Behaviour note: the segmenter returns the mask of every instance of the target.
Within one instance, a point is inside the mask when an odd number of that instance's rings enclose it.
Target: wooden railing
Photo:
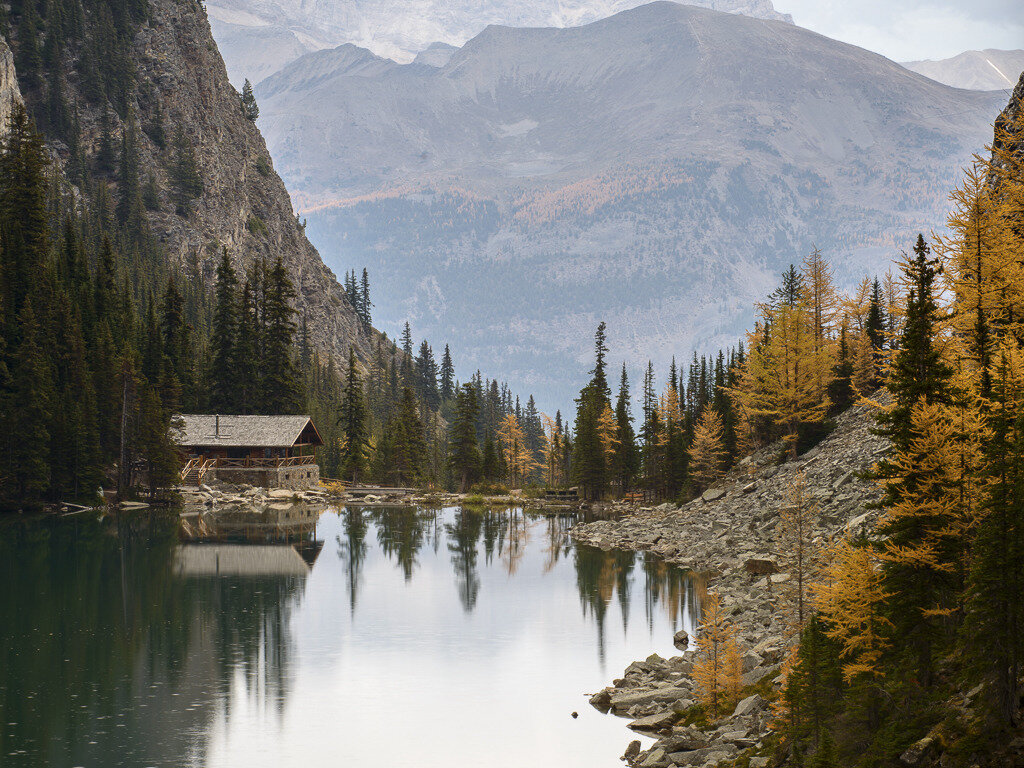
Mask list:
[[[198,464],[199,460],[197,459],[189,459],[188,461],[182,469],[180,473],[180,476],[183,482],[195,466]]]
[[[317,458],[313,455],[273,458],[254,458],[232,459],[223,458],[215,460],[217,468],[229,469],[234,468],[274,468],[300,466],[315,464]]]
[[[217,459],[211,459],[206,460],[198,467],[197,480],[201,485],[203,479],[207,473],[217,465]]]

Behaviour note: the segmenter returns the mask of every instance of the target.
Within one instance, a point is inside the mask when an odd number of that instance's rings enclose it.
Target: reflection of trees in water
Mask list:
[[[8,524],[0,533],[0,649],[0,722],[9,723],[0,737],[1,754],[24,749],[39,764],[113,764],[142,761],[158,754],[162,762],[184,765],[200,759],[206,744],[196,743],[196,733],[204,734],[219,702],[226,707],[236,670],[241,670],[248,694],[281,705],[285,697],[289,616],[302,584],[299,578],[178,578],[172,566],[178,520],[176,515],[136,515],[114,524],[78,516],[69,520],[44,519]]]
[[[424,542],[424,521],[421,516],[408,508],[396,507],[373,508],[369,513],[374,521],[379,547],[384,554],[390,558],[394,558],[401,569],[407,582],[411,579],[418,563],[418,553]]]
[[[609,604],[617,592],[625,630],[628,619],[631,590],[631,575],[635,560],[635,553],[622,550],[603,551],[594,547],[576,546],[574,558],[579,592],[584,614],[590,613],[595,619],[598,635],[598,653],[602,663],[605,658],[605,645],[604,624]]]
[[[480,586],[480,580],[477,571],[477,543],[481,536],[486,515],[480,512],[460,508],[454,513],[452,522],[444,524],[448,539],[448,545],[459,595],[464,611],[471,612],[475,606]]]
[[[363,509],[357,507],[347,509],[341,512],[345,534],[344,540],[340,535],[336,538],[338,545],[338,555],[345,564],[350,606],[350,611],[354,613],[363,565],[365,561],[368,549],[365,540],[368,528]]]
[[[499,539],[501,558],[507,574],[511,576],[517,572],[527,547],[530,535],[528,522],[522,510],[518,508],[514,508],[507,511],[504,516],[504,524]]]
[[[706,594],[706,580],[698,575],[667,563],[653,555],[645,552],[642,565],[645,576],[645,610],[649,628],[653,628],[654,616],[659,604],[671,622],[674,629],[680,629],[685,615],[691,627],[695,627],[699,621],[700,607]]]
[[[598,634],[598,653],[603,662],[605,651],[605,619],[612,600],[617,597],[623,624],[623,632],[628,629],[633,572],[638,555],[632,551],[617,550],[603,551],[594,547],[576,546],[574,556],[578,587],[584,614],[594,616]],[[703,579],[668,563],[646,552],[640,557],[644,578],[644,605],[648,627],[652,632],[656,611],[661,610],[671,622],[674,628],[678,628],[684,616],[689,618],[691,627],[697,624],[703,592],[707,588]]]
[[[568,556],[574,549],[568,533],[576,519],[574,515],[566,514],[545,516],[546,541],[544,552],[546,556],[544,568],[545,573],[550,572],[562,557]]]

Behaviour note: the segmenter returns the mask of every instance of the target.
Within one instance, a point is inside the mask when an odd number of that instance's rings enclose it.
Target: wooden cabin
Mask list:
[[[324,443],[309,415],[270,416],[260,415],[214,415],[182,414],[180,418],[182,427],[177,440],[182,456],[182,485],[194,485],[211,480],[268,487],[298,488],[316,486],[319,482],[319,468],[316,462],[315,449]]]

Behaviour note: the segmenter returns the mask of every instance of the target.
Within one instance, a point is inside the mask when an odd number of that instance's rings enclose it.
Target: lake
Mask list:
[[[671,640],[676,629],[693,630],[701,595],[699,581],[651,556],[574,546],[567,534],[576,516],[454,508],[356,507],[324,511],[298,547],[261,543],[180,543],[177,515],[139,513],[117,520],[75,516],[0,523],[0,760],[3,766],[191,766],[206,768],[306,768],[379,765],[393,767],[615,766],[632,736],[622,719],[594,711],[586,698],[621,675],[626,665],[651,654],[677,655]]]

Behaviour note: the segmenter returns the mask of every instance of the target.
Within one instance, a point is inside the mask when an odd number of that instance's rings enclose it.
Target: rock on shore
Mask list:
[[[780,508],[787,505],[793,483],[802,471],[807,494],[817,503],[815,535],[821,542],[840,535],[868,533],[879,511],[865,507],[880,497],[878,486],[859,476],[881,457],[887,446],[885,439],[872,433],[874,407],[860,404],[840,416],[834,431],[815,448],[794,460],[778,465],[782,445],[776,444],[751,455],[706,493],[681,507],[669,504],[637,509],[618,520],[603,520],[575,526],[570,533],[577,542],[606,549],[617,548],[649,552],[706,577],[709,589],[718,593],[736,628],[743,656],[743,686],[753,685],[768,676],[776,677],[787,649],[784,620],[775,610],[779,590],[771,588],[788,580],[776,533]],[[692,663],[682,656],[665,660],[655,656],[629,666],[622,678],[590,699],[601,710],[632,718],[630,728],[660,738],[650,749],[628,756],[628,764],[648,768],[675,766],[714,766],[760,745],[768,733],[768,703],[757,694],[740,701],[733,715],[702,731],[679,725],[683,714],[697,699],[691,677]],[[768,764],[755,756],[750,766]]]

